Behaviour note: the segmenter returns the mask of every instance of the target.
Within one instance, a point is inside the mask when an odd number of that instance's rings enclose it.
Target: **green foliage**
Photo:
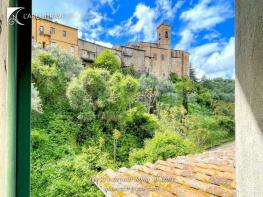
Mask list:
[[[108,168],[115,168],[159,160],[197,152],[233,139],[234,133],[234,124],[233,81],[220,79],[196,81],[185,78],[181,78],[172,72],[169,80],[159,78],[149,75],[140,75],[131,68],[121,68],[118,58],[109,51],[103,51],[96,60],[92,68],[84,69],[80,62],[73,57],[55,48],[51,48],[46,51],[34,48],[32,66],[33,70],[32,115],[32,196],[104,196],[90,180],[90,177]]]
[[[140,82],[140,93],[139,97],[141,102],[143,102],[146,106],[148,110],[149,113],[157,113],[157,103],[162,100],[164,101],[164,100],[168,101],[176,98],[176,96],[174,93],[173,89],[173,85],[170,81],[162,79],[159,79],[154,76],[150,75],[142,75],[139,80]]]
[[[44,131],[45,130],[37,129],[33,129],[31,132],[31,144],[33,149],[36,149],[40,147],[46,143],[47,141],[48,143],[49,137]]]
[[[139,78],[141,74],[133,68],[135,67],[133,66],[127,66],[129,67],[125,66],[122,66],[121,68],[121,72],[125,75],[129,75],[135,77],[135,78]]]
[[[67,53],[56,47],[50,47],[49,49],[48,47],[48,52],[53,55],[52,56],[55,60],[57,67],[62,70],[63,74],[67,81],[74,77],[78,76],[78,75],[84,68],[84,67],[80,61],[80,60],[75,58],[75,57],[70,54]]]
[[[94,125],[94,121],[101,126],[98,127],[105,131],[110,132],[114,129],[124,124],[122,120],[128,109],[129,109],[136,103],[138,90],[139,90],[139,84],[137,80],[130,76],[125,76],[118,72],[111,74],[107,71],[102,69],[94,68],[89,68],[81,72],[78,78],[73,80],[69,85],[67,92],[67,96],[69,100],[70,105],[74,111],[78,114],[77,118],[84,124],[87,129],[91,127],[87,125]],[[86,129],[82,130],[85,131]]]
[[[189,109],[188,103],[189,105],[189,95],[193,93],[195,91],[195,87],[193,82],[189,79],[187,78],[183,78],[175,84],[175,89],[176,93],[180,96],[182,103],[182,104],[186,110],[186,112],[187,114]]]
[[[143,143],[143,141],[147,138],[152,138],[155,132],[158,128],[159,126],[157,118],[153,115],[147,113],[146,114],[144,110],[136,108],[133,109],[129,110],[126,117],[126,127],[125,125],[126,133],[127,133],[131,134],[137,137],[139,143]]]
[[[201,85],[205,88],[209,89],[210,90],[212,94],[214,99],[222,100],[228,102],[234,102],[234,81],[232,80],[228,80],[220,78],[216,78],[211,80],[206,79],[201,81]]]
[[[165,132],[161,131],[163,132],[157,132],[153,138],[145,142],[145,145],[143,149],[136,150],[131,154],[129,159],[131,164],[142,164],[148,162],[154,162],[158,160],[164,160],[170,158],[195,152],[195,149],[193,144],[189,141],[184,139],[179,135],[173,132]]]
[[[63,92],[65,91],[66,86],[62,73],[57,67],[51,55],[46,52],[44,52],[39,54],[38,59],[33,60],[32,63],[32,80],[35,84],[38,90],[39,90],[39,94],[44,103],[44,104],[51,103],[58,101],[58,96],[63,96]]]
[[[99,68],[105,69],[111,72],[112,73],[116,71],[120,70],[121,66],[119,58],[116,56],[110,51],[106,49],[104,49],[96,59],[93,65],[94,67]]]
[[[169,80],[174,83],[179,82],[177,81],[181,81],[180,80],[179,76],[175,73],[170,73]]]
[[[195,68],[191,65],[190,66],[189,77],[193,82],[197,82],[198,80],[196,76],[196,72]]]
[[[97,147],[90,147],[88,148],[83,148],[80,154],[76,155],[71,155],[60,160],[56,162],[51,163],[47,163],[42,166],[42,171],[43,175],[41,176],[40,180],[33,180],[33,186],[32,184],[33,191],[32,196],[48,196],[52,197],[61,196],[76,196],[80,197],[93,196],[104,196],[91,181],[89,177],[93,176],[99,171],[114,167],[113,166],[113,162],[110,160],[109,155],[103,152]],[[45,183],[39,186],[38,183]]]

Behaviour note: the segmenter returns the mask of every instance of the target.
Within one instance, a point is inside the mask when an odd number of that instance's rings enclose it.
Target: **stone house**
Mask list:
[[[78,51],[79,53],[78,46],[78,29],[62,24],[52,21],[48,19],[33,16],[32,21],[32,42],[33,44],[37,44],[45,48],[49,46],[57,46],[61,49],[78,58],[79,56]]]

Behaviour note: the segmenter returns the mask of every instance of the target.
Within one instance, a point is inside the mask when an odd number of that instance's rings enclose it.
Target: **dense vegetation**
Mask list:
[[[79,61],[58,49],[52,48],[45,51],[36,48],[33,52],[34,56],[32,67],[33,71],[32,96],[32,196],[103,196],[101,192],[90,182],[89,177],[108,168],[116,169],[118,167],[144,163],[197,152],[233,139],[234,133],[234,82],[230,80],[218,79],[197,81],[192,70],[190,78],[180,78],[171,73],[170,79],[159,79],[153,76],[138,73],[131,68],[122,68],[118,59],[109,51],[104,51],[89,68],[84,68]]]

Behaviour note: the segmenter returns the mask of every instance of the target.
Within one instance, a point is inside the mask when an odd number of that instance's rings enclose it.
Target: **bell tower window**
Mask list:
[[[168,31],[166,31],[165,34],[165,38],[168,38]]]

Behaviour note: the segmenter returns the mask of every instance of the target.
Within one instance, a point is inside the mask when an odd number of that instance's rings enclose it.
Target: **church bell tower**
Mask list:
[[[171,26],[163,23],[161,24],[157,27],[158,41],[158,43],[160,48],[170,49],[171,47]]]

